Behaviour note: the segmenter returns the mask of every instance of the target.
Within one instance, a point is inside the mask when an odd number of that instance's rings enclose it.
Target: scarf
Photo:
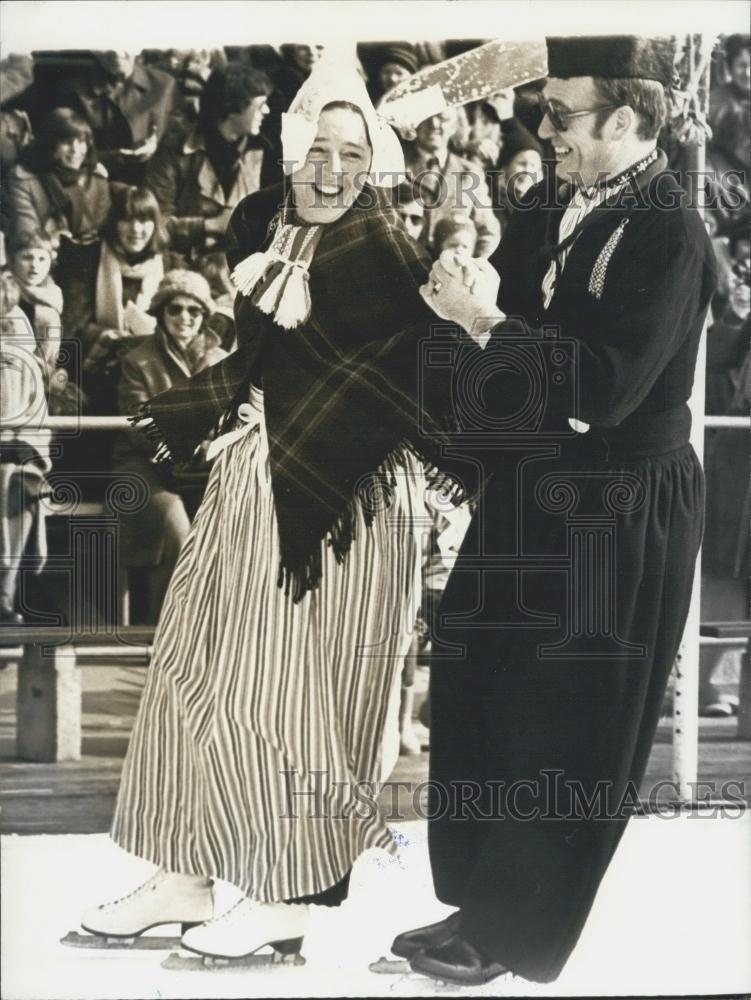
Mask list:
[[[104,207],[95,203],[94,179],[93,172],[88,170],[72,170],[57,164],[40,178],[52,208],[52,215],[58,228],[64,232],[68,232],[76,242],[89,243],[94,241],[106,215],[106,211]]]
[[[373,496],[387,497],[393,485],[378,472],[388,456],[406,447],[420,457],[458,499],[462,484],[447,473],[442,448],[453,426],[450,404],[451,366],[425,364],[425,340],[453,351],[462,332],[442,324],[440,337],[431,332],[437,321],[417,291],[427,278],[431,264],[426,252],[402,233],[386,192],[367,186],[351,209],[337,221],[323,227],[309,270],[311,312],[297,328],[284,329],[248,295],[239,294],[234,302],[239,348],[218,364],[152,398],[133,419],[155,441],[157,461],[187,462],[213,428],[220,433],[232,427],[240,404],[247,401],[251,382],[262,376],[272,486],[282,555],[278,582],[296,602],[319,583],[322,571],[321,543],[326,539],[341,562],[351,546],[358,507],[369,525],[378,509]],[[228,262],[231,269],[252,254],[265,252],[273,243],[281,222],[282,185],[251,194],[238,207],[230,220]]]
[[[542,283],[543,301],[544,309],[548,308],[552,299],[557,281],[565,266],[569,251],[581,230],[581,222],[601,204],[616,197],[639,176],[658,160],[658,150],[655,149],[640,161],[613,177],[589,189],[578,187],[574,190],[561,218],[558,234],[558,245],[556,254],[550,263]]]
[[[241,293],[250,297],[253,303],[264,313],[273,316],[276,324],[285,329],[294,329],[309,318],[311,309],[309,286],[309,268],[322,233],[320,226],[308,226],[291,224],[286,221],[287,215],[284,211],[276,225],[269,249],[265,253],[255,252],[236,265],[230,278]]]
[[[151,256],[136,264],[128,265],[111,247],[108,242],[102,241],[96,280],[95,301],[95,313],[96,323],[103,328],[123,330],[127,328],[127,320],[123,303],[123,278],[141,282],[140,290],[133,304],[143,313],[144,323],[153,329],[156,321],[146,313],[163,275],[163,264],[161,255]],[[140,334],[142,330],[131,330],[135,334]]]
[[[169,335],[161,324],[157,324],[154,334],[158,346],[174,363],[185,376],[189,378],[207,367],[207,356],[218,349],[218,339],[212,330],[201,329],[189,342],[185,348],[181,348]]]
[[[63,294],[59,286],[48,276],[40,285],[28,285],[17,280],[21,291],[21,296],[23,300],[31,305],[36,309],[41,308],[49,310],[58,315],[58,321],[63,309]]]

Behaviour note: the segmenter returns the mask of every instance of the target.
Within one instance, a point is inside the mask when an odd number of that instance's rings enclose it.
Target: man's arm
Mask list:
[[[205,233],[205,223],[202,217],[180,217],[177,212],[177,206],[182,180],[180,166],[180,147],[173,136],[168,136],[159,146],[156,153],[147,163],[144,184],[154,193],[167,226],[173,248],[178,251],[186,251],[193,247],[202,245]]]
[[[678,214],[669,222],[658,213],[633,241],[624,237],[607,271],[598,325],[561,329],[560,336],[574,345],[564,386],[559,387],[549,378],[548,412],[571,417],[571,379],[575,380],[580,405],[579,418],[597,426],[616,426],[640,405],[706,304],[706,262],[700,241],[690,239]],[[468,270],[476,270],[474,285],[467,288],[471,274],[460,277],[435,264],[425,293],[427,302],[445,318],[460,323],[480,345],[502,345],[505,338],[526,333],[537,338],[541,332],[527,329],[524,316],[495,324],[490,337],[483,336],[496,309],[494,289],[481,263],[474,261]],[[526,382],[506,371],[494,375],[494,387],[487,398],[496,397],[506,411],[513,404],[513,395],[526,390]],[[440,288],[436,291],[430,288],[437,278]]]

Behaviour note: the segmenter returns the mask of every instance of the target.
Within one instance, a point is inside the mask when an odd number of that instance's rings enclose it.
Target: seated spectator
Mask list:
[[[180,95],[174,78],[157,68],[145,66],[130,53],[121,51],[92,52],[95,64],[89,72],[76,74],[61,90],[58,103],[73,108],[85,117],[92,129],[102,160],[112,180],[133,184],[142,183],[146,164],[175,120],[181,118]]]
[[[33,62],[31,56],[20,54],[9,54],[0,64],[0,91],[5,101],[22,92],[33,82]]]
[[[152,334],[156,324],[147,310],[164,273],[163,254],[167,241],[158,202],[148,189],[117,185],[113,189],[109,215],[102,230],[102,238],[87,266],[79,268],[63,285],[64,305],[63,320],[66,337],[79,340],[85,388],[90,398],[93,412],[111,413],[117,376],[115,369],[123,352],[133,346],[134,339]]]
[[[749,615],[749,539],[748,524],[751,499],[748,435],[734,428],[708,428],[705,432],[704,462],[707,484],[705,531],[702,553],[702,618],[709,620],[747,620]],[[751,353],[749,337],[751,330],[751,251],[747,226],[738,226],[727,243],[734,269],[732,283],[724,306],[709,329],[707,341],[706,413],[719,415],[748,416],[751,402]],[[733,714],[738,708],[737,686],[740,674],[741,652],[705,645],[700,654],[699,708],[702,715],[720,716]]]
[[[325,49],[323,44],[315,42],[284,44],[280,48],[282,59],[282,65],[275,75],[274,82],[280,98],[281,110],[286,111],[300,88],[310,74],[313,68],[320,60]]]
[[[35,351],[35,337],[25,314],[19,307],[20,290],[13,276],[3,272],[0,276],[0,626],[23,624],[23,616],[16,611],[17,586],[21,563],[38,573],[42,570],[46,557],[46,539],[43,510],[40,501],[46,490],[45,474],[51,469],[49,450],[50,431],[43,428],[47,413],[42,365]],[[21,426],[11,427],[10,422],[21,421]]]
[[[456,219],[450,218],[442,218],[435,227],[433,246],[433,256],[437,259],[444,250],[450,250],[458,257],[462,259],[470,259],[474,256],[477,239],[477,231],[472,220],[460,215]]]
[[[200,263],[199,272],[208,281],[214,305],[214,313],[206,320],[204,330],[210,330],[217,335],[220,346],[230,354],[236,347],[236,332],[234,320],[234,302],[236,290],[231,280],[225,254],[221,252],[213,252],[204,256]]]
[[[34,140],[22,150],[19,161],[8,176],[8,209],[12,232],[45,231],[59,250],[58,268],[77,265],[80,255],[72,251],[75,246],[88,246],[97,240],[110,208],[110,190],[106,172],[98,162],[90,126],[71,109],[60,108],[51,112],[43,121]]]
[[[53,280],[50,274],[53,261],[53,247],[50,238],[42,232],[22,231],[12,237],[8,246],[8,266],[19,287],[20,307],[26,315],[33,330],[47,371],[54,370],[56,357],[59,350],[62,324],[63,298],[61,289]]]
[[[408,182],[404,182],[396,187],[396,202],[394,206],[404,229],[415,241],[422,242],[423,233],[425,224],[425,209],[419,200],[412,184]]]
[[[78,415],[82,410],[86,401],[77,384],[70,381],[67,371],[59,365],[62,327],[63,293],[50,275],[53,258],[52,243],[45,234],[21,231],[10,240],[8,265],[19,289],[19,306],[26,316],[33,331],[36,343],[36,352],[42,367],[45,388],[48,398],[48,410],[51,415]]]
[[[502,123],[496,111],[489,102],[478,102],[467,106],[466,111],[469,121],[469,130],[466,148],[457,151],[470,161],[479,163],[486,171],[493,171],[497,166],[503,144]]]
[[[709,144],[710,159],[715,169],[720,172],[734,171],[739,177],[739,183],[746,191],[746,202],[751,191],[749,171],[751,167],[751,35],[733,34],[725,40],[725,54],[729,80],[711,91],[710,95],[708,121],[712,129],[712,138]]]
[[[28,117],[24,112],[16,111],[1,111],[0,116],[0,177],[5,179],[18,161],[21,151],[29,142],[31,138],[31,127]],[[12,222],[7,203],[7,197],[3,197],[0,201],[0,239],[2,243],[0,250],[0,266],[6,266],[6,243],[12,232]]]
[[[272,89],[271,80],[262,72],[240,64],[231,64],[226,70],[218,69],[212,72],[201,93],[199,120],[187,137],[170,136],[162,145],[148,167],[146,184],[155,194],[166,219],[173,248],[197,261],[207,251],[220,248],[231,212],[243,197],[281,178],[281,167],[274,157],[270,143],[260,133],[262,122],[268,111],[267,98]]]
[[[429,248],[433,240],[436,225],[444,217],[456,218],[459,212],[474,222],[478,236],[475,256],[488,257],[500,242],[500,226],[494,214],[486,181],[480,168],[450,151],[449,143],[457,128],[458,119],[456,109],[450,109],[427,119],[418,126],[415,142],[405,144],[405,160],[408,176],[418,187],[427,218],[422,240]]]
[[[208,50],[188,50],[183,56],[175,74],[182,99],[186,119],[194,124],[198,117],[200,106],[200,96],[207,81],[217,58],[216,54]]]
[[[417,72],[419,65],[418,57],[414,47],[408,42],[395,42],[383,47],[378,53],[377,58],[373,61],[374,77],[368,89],[375,105],[384,94]]]
[[[496,190],[496,213],[504,230],[515,207],[519,204],[519,199],[533,186],[543,179],[542,146],[530,132],[517,120],[512,119],[505,123],[502,150],[498,161],[499,175]]]
[[[227,355],[217,344],[215,335],[204,332],[204,322],[214,309],[207,281],[200,275],[192,271],[172,270],[165,275],[151,303],[151,312],[157,320],[156,333],[123,357],[118,394],[120,413],[133,415],[142,403],[173,384],[221,360]],[[146,482],[148,497],[146,506],[134,513],[121,516],[121,557],[128,568],[146,568],[146,608],[143,614],[147,623],[155,623],[178,555],[190,523],[185,501],[174,485],[152,459],[153,450],[147,439],[136,430],[121,435],[115,449],[114,466],[117,471],[136,474]]]

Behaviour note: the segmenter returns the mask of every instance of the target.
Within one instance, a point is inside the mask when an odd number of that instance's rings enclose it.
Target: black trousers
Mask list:
[[[431,675],[431,717],[429,849],[436,893],[441,901],[461,908],[461,930],[467,939],[510,970],[530,980],[548,982],[557,978],[579,937],[601,881],[621,837],[644,774],[666,686],[687,615],[695,561],[702,533],[703,475],[693,450],[687,445],[663,455],[629,461],[534,460],[520,463],[516,472],[496,475],[481,501],[439,608],[437,630],[443,642],[455,645],[452,655],[434,660]]]

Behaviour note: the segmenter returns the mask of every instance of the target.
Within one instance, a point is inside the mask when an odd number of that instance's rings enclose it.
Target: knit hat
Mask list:
[[[605,78],[651,79],[670,87],[674,77],[674,63],[675,41],[670,37],[645,37],[630,35],[614,35],[610,36],[586,36],[552,37],[547,38],[549,76],[562,79],[585,76]]]
[[[417,54],[414,48],[410,43],[404,42],[396,42],[383,48],[378,59],[378,67],[379,69],[388,64],[396,64],[403,67],[411,73],[415,73],[418,69],[418,59]]]
[[[519,152],[531,150],[537,152],[542,158],[543,152],[542,146],[530,131],[520,122],[516,119],[512,119],[503,124],[503,142],[499,162],[501,168],[506,167]]]
[[[209,285],[205,278],[199,273],[184,269],[176,269],[168,272],[159,283],[157,290],[152,299],[148,312],[156,316],[162,307],[178,295],[183,295],[193,298],[203,309],[206,314],[214,313],[214,306]]]

